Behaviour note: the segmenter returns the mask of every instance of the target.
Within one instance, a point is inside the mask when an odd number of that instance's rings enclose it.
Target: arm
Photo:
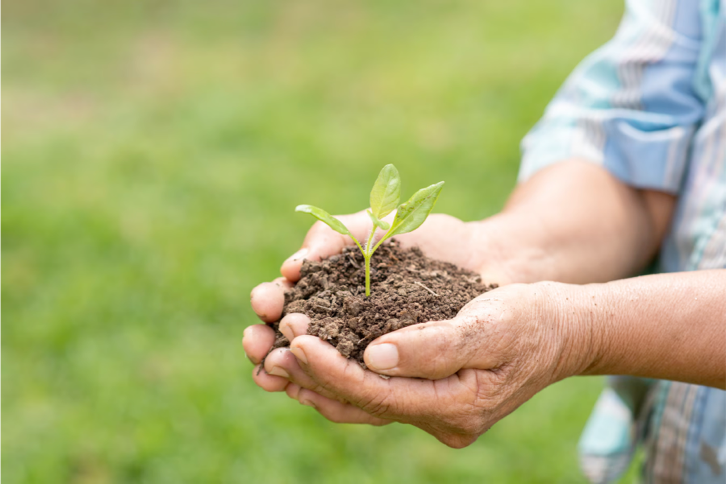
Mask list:
[[[583,355],[586,365],[582,371],[574,370],[573,374],[599,374],[630,375],[687,382],[726,389],[726,269],[654,275],[582,287],[578,303],[581,316],[580,324],[593,328],[592,350],[589,355]]]
[[[550,234],[541,239],[552,263],[547,273],[533,274],[529,281],[546,279],[574,282],[617,279],[631,275],[651,257],[661,239],[673,208],[672,194],[678,194],[686,170],[690,140],[703,116],[708,87],[696,82],[702,51],[702,23],[698,6],[689,2],[658,2],[626,1],[625,16],[614,38],[589,56],[574,70],[547,108],[543,117],[522,142],[523,156],[519,179],[522,183],[504,211],[522,213],[521,223],[530,223],[522,209],[538,211],[538,205],[546,205],[551,212],[566,212],[569,218],[549,214],[541,224]],[[579,175],[560,166],[564,160],[586,161],[612,177]]]
[[[675,203],[675,197],[661,192],[635,189],[622,183],[600,166],[577,159],[573,159],[547,167],[519,186],[510,197],[502,213],[474,225],[482,240],[491,239],[490,244],[495,247],[498,259],[504,261],[506,273],[488,280],[512,282],[532,282],[547,280],[575,283],[584,283],[611,280],[631,276],[641,269],[653,258],[667,229]],[[486,273],[486,260],[481,272]]]

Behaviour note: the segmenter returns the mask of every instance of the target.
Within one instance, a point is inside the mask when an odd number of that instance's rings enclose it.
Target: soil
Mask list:
[[[495,284],[484,284],[478,274],[460,268],[452,264],[428,258],[417,248],[402,249],[396,240],[381,245],[371,260],[371,296],[365,297],[364,259],[357,247],[348,247],[341,253],[321,262],[304,261],[299,282],[285,294],[283,317],[291,313],[303,313],[311,319],[308,334],[317,336],[335,346],[342,355],[357,360],[365,369],[363,354],[369,343],[382,335],[413,324],[450,319],[454,317],[464,305],[477,296],[498,286]],[[279,331],[277,322],[271,324],[277,336],[273,349],[288,346],[290,341]]]

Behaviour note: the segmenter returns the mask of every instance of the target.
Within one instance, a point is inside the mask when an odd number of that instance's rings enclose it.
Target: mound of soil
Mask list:
[[[480,294],[495,288],[497,284],[485,285],[478,274],[460,268],[452,264],[425,257],[418,248],[402,249],[395,240],[381,245],[371,260],[371,297],[365,297],[364,259],[357,247],[348,247],[341,253],[321,262],[304,261],[299,282],[286,292],[283,315],[302,312],[312,320],[307,334],[317,336],[333,345],[346,357],[355,359],[365,368],[363,354],[368,344],[380,336],[404,327],[422,322],[452,319],[465,304]],[[277,322],[271,324],[277,336],[273,349],[288,346],[290,341],[279,331]]]

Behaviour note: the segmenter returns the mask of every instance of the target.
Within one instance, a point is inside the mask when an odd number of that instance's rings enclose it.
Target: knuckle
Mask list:
[[[376,394],[372,394],[361,399],[358,403],[361,409],[375,417],[381,417],[390,413],[391,407],[390,399],[386,395]]]
[[[309,389],[314,392],[320,395],[325,397],[336,401],[342,403],[348,403],[343,397],[325,387],[318,384],[315,384]]]
[[[472,403],[472,406],[478,410],[483,413],[489,413],[493,411],[496,405],[495,401],[491,397],[490,395],[482,394],[478,394],[475,399]]]
[[[332,399],[345,404],[350,403],[349,399],[343,396],[346,393],[342,391],[334,385],[322,380],[322,381],[315,378],[315,374],[308,368],[303,368],[303,374],[306,377],[300,379],[299,384],[307,389],[325,397]]]
[[[488,415],[496,411],[501,402],[500,392],[495,390],[494,392],[488,391],[488,392],[481,390],[474,397],[473,401],[471,402],[471,406],[475,409],[482,415]]]
[[[435,345],[436,352],[431,357],[423,359],[420,363],[423,371],[427,377],[438,379],[449,375],[452,371],[447,371],[451,365],[451,350],[455,349],[453,343],[447,338],[437,338]]]
[[[311,380],[308,385],[304,385],[306,389],[316,393],[318,394],[329,393],[328,389],[313,380]]]

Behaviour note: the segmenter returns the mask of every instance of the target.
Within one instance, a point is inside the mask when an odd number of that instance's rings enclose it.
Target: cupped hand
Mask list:
[[[266,359],[265,368],[282,381],[289,396],[315,408],[331,421],[380,425],[395,421],[414,425],[431,434],[447,445],[457,448],[467,446],[494,424],[548,385],[582,370],[592,342],[588,340],[587,322],[566,309],[568,303],[578,297],[578,286],[550,283],[511,285],[491,291],[473,300],[452,320],[418,324],[385,335],[372,342],[365,352],[365,362],[371,371],[364,371],[356,361],[346,359],[331,345],[305,333],[308,321],[304,315],[288,315],[281,323],[282,331],[292,340],[291,349],[277,349]],[[270,376],[261,372],[256,381],[264,388]],[[384,380],[378,374],[392,377]]]
[[[487,281],[503,283],[507,281],[496,250],[489,242],[479,223],[466,223],[448,215],[434,214],[416,231],[396,237],[403,247],[417,246],[429,257],[450,262],[482,274]],[[379,424],[383,422],[362,413],[356,407],[343,407],[345,399],[323,389],[309,381],[298,382],[291,374],[303,379],[303,373],[288,349],[280,349],[270,354],[266,362],[266,371],[260,373],[259,364],[274,344],[274,331],[266,325],[252,325],[244,331],[243,345],[246,353],[255,366],[253,377],[258,385],[268,391],[276,392],[283,391],[304,403],[309,403],[318,398],[328,398],[328,406],[336,406],[337,410],[328,416],[334,420],[357,421]],[[317,222],[312,227],[304,240],[302,248],[285,261],[281,268],[282,277],[271,282],[259,284],[251,293],[251,307],[264,322],[278,321],[282,313],[284,300],[284,291],[300,278],[300,269],[304,259],[318,261],[339,253],[348,245],[353,245],[352,238],[337,233],[321,222]],[[355,214],[338,217],[360,241],[365,240],[370,229],[370,219],[364,211]],[[308,320],[304,315],[290,315],[281,322],[280,328],[291,341],[293,337],[293,327],[297,329],[295,336],[305,334]],[[279,358],[288,365],[274,365]]]

